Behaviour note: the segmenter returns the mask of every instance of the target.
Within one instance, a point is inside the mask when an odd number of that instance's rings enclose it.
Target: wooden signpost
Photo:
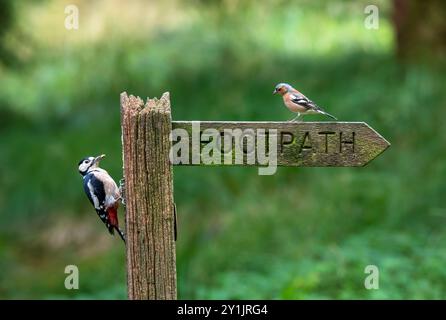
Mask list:
[[[244,165],[259,166],[259,174],[273,174],[278,166],[345,167],[364,166],[388,148],[390,144],[380,135],[364,122],[221,122],[171,121],[171,112],[169,94],[165,93],[160,99],[150,99],[145,103],[140,98],[121,93],[121,116],[124,174],[125,181],[128,291],[128,299],[176,299],[175,208],[173,197],[173,165]]]
[[[390,145],[384,138],[364,122],[229,122],[225,121],[211,122],[173,121],[172,125],[173,129],[183,129],[193,136],[192,129],[194,123],[200,126],[200,136],[201,148],[208,140],[203,138],[203,131],[212,128],[219,132],[224,141],[225,132],[232,138],[232,149],[236,146],[238,140],[243,140],[243,144],[250,138],[256,143],[258,130],[265,130],[265,140],[268,141],[268,130],[275,130],[276,139],[277,161],[277,166],[291,166],[324,167],[328,166],[347,167],[364,166],[385,150]],[[260,165],[256,162],[250,164],[248,154],[256,152],[252,150],[243,150],[243,161],[240,165]],[[234,161],[221,162],[222,165],[237,165]],[[190,159],[189,163],[179,163],[179,165],[194,165]],[[189,157],[191,160],[193,149],[189,147],[190,153]],[[224,142],[221,149],[223,154],[225,150]],[[231,148],[226,148],[227,153]]]

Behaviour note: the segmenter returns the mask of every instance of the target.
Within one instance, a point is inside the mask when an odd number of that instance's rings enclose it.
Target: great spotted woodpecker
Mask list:
[[[125,242],[125,238],[124,234],[119,227],[117,212],[121,198],[120,191],[116,183],[106,170],[99,167],[99,163],[106,155],[101,155],[96,157],[87,157],[81,160],[78,165],[79,172],[83,177],[83,184],[84,190],[88,198],[95,208],[98,215],[107,228],[110,234],[114,234],[114,229],[118,232],[123,241]]]

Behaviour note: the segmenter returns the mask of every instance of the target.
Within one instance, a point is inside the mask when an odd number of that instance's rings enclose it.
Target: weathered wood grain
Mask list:
[[[174,232],[174,211],[172,166],[169,160],[169,152],[171,145],[169,138],[171,130],[171,115],[169,94],[165,93],[160,100],[151,99],[144,103],[140,98],[121,93],[121,115],[123,158],[126,198],[127,274],[129,299],[176,299],[177,294],[176,285],[176,262]]]
[[[259,129],[269,130],[273,129],[277,130],[277,166],[296,166],[319,167],[327,166],[338,167],[364,166],[388,148],[390,144],[379,134],[364,122],[248,122],[204,121],[200,122],[184,121],[172,121],[172,128],[186,130],[191,138],[193,123],[200,125],[200,133],[209,128],[213,128],[223,134],[225,130],[242,129],[240,130],[253,129],[255,133]],[[178,163],[178,165],[204,165],[191,162],[194,154],[201,152],[191,147],[189,149],[189,163]],[[235,143],[231,149],[222,147],[222,153],[235,153]],[[209,140],[201,141],[201,147],[207,144]],[[249,165],[245,156],[242,165]],[[257,161],[252,165],[260,165]],[[178,141],[173,141],[174,146]],[[245,154],[249,153],[245,148]],[[221,166],[226,164],[222,161]]]

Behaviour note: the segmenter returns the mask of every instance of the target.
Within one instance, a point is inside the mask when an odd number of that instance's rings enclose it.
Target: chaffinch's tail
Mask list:
[[[338,119],[334,116],[324,111],[319,109],[318,111],[317,109],[318,112],[332,118],[333,119],[337,121]]]

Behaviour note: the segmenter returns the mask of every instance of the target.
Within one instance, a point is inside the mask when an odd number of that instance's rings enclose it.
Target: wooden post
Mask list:
[[[169,159],[171,144],[169,137],[172,127],[169,93],[164,93],[161,99],[148,99],[145,104],[139,97],[129,96],[125,93],[121,93],[121,118],[126,210],[127,263],[128,295],[129,299],[155,299],[159,300],[176,299],[177,295],[176,282],[176,259],[174,233],[175,224],[173,194],[173,179],[172,166]]]

